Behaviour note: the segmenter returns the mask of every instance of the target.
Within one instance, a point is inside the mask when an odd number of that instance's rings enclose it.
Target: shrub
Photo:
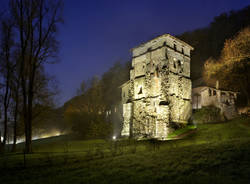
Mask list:
[[[219,122],[223,120],[223,117],[221,116],[220,109],[216,107],[212,106],[206,106],[208,107],[203,107],[200,109],[196,110],[193,114],[193,122],[196,123],[204,123]]]
[[[108,122],[103,114],[88,113],[84,112],[75,112],[71,113],[67,113],[65,117],[65,121],[73,127],[71,129],[73,134],[81,138],[91,139],[94,138],[105,138],[110,137],[113,131],[112,123]]]

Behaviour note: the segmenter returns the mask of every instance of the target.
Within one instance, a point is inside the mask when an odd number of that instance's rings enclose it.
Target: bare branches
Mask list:
[[[26,148],[26,152],[31,152],[32,124],[34,102],[38,102],[35,100],[41,93],[41,88],[46,86],[48,84],[43,82],[39,83],[42,78],[40,77],[45,74],[42,68],[48,60],[56,55],[58,43],[55,38],[57,30],[57,26],[62,20],[59,13],[61,8],[61,0],[12,0],[10,6],[12,11],[12,16],[16,23],[16,30],[19,34],[18,47],[19,52],[20,50],[20,68],[21,82],[23,98],[23,113],[25,124]],[[42,86],[37,86],[38,83],[42,85]],[[40,89],[38,91],[37,87]]]

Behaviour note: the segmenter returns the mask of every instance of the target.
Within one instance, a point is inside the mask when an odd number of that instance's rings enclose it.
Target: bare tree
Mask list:
[[[20,87],[20,73],[18,73],[18,68],[16,64],[15,67],[12,74],[11,86],[10,88],[12,93],[11,94],[12,107],[13,125],[13,139],[12,152],[14,152],[16,151],[17,133],[17,122],[19,118],[20,110],[20,92],[21,94]],[[18,57],[16,57],[16,63],[17,63]]]
[[[21,78],[22,100],[23,107],[22,110],[25,128],[25,151],[28,153],[32,152],[31,142],[32,138],[32,127],[33,107],[34,97],[37,91],[35,89],[35,83],[37,79],[37,72],[41,71],[40,69],[47,63],[53,63],[58,49],[58,43],[56,39],[57,27],[59,23],[62,23],[61,13],[62,7],[62,2],[59,0],[12,0],[10,4],[11,12],[12,17],[15,21],[18,34],[18,47],[20,54],[20,66],[19,70]]]

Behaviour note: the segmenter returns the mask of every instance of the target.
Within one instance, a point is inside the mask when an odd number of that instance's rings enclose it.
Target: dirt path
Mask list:
[[[192,134],[196,132],[197,131],[197,127],[196,129],[186,132],[175,137],[174,139],[183,139],[183,138]]]

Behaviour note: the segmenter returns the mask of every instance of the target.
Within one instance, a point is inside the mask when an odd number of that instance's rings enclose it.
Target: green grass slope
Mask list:
[[[150,141],[129,141],[111,142],[103,140],[77,141],[72,141],[68,140],[64,137],[58,137],[34,142],[34,154],[26,155],[24,164],[24,155],[20,153],[0,155],[0,183],[87,183],[190,183],[250,183],[250,120],[241,118],[233,120],[227,123],[198,125],[196,131],[188,136],[184,139],[160,142]]]

